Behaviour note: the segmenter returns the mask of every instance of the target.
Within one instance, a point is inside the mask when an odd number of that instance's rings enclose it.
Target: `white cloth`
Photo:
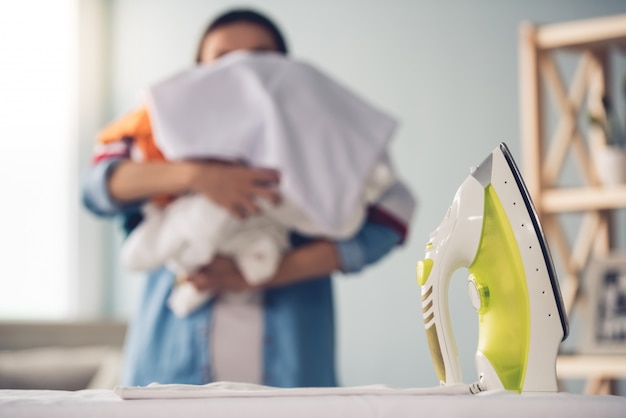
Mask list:
[[[180,399],[226,397],[283,397],[324,396],[372,395],[471,395],[468,385],[462,384],[424,388],[396,388],[386,385],[374,385],[350,387],[322,387],[300,388],[281,388],[256,384],[222,381],[201,385],[177,384],[163,384],[153,383],[147,386],[125,387],[115,387],[114,392],[123,399]]]
[[[286,58],[280,54],[235,52],[209,66],[197,67],[180,73],[148,89],[147,102],[155,140],[166,157],[171,160],[194,158],[220,158],[245,162],[254,166],[276,168],[281,174],[280,190],[285,203],[267,215],[303,233],[338,238],[349,238],[358,230],[364,218],[368,204],[387,190],[395,180],[387,156],[387,146],[396,127],[396,122],[309,64]]]
[[[146,271],[166,265],[178,275],[185,276],[208,264],[217,253],[232,256],[243,276],[249,283],[255,285],[262,284],[273,276],[288,245],[288,227],[297,229],[295,224],[289,225],[287,219],[293,221],[300,216],[293,206],[282,205],[274,207],[267,203],[259,202],[263,210],[262,214],[242,220],[236,219],[225,210],[202,196],[193,194],[180,197],[163,208],[151,203],[145,204],[143,208],[144,219],[131,233],[123,243],[120,254],[122,265],[129,270]],[[411,194],[397,182],[385,191],[386,184],[391,176],[387,164],[380,163],[372,173],[365,197],[369,203],[380,197],[381,207],[399,219],[409,219],[414,203]],[[212,297],[211,292],[198,290],[188,282],[181,282],[175,286],[168,300],[168,305],[177,316],[184,317],[196,310]],[[360,215],[353,220],[361,223]]]
[[[236,219],[225,210],[201,195],[190,194],[178,198],[163,208],[150,203],[144,205],[144,219],[127,238],[121,249],[121,262],[127,268],[133,270],[149,270],[166,265],[179,275],[187,275],[208,264],[217,253],[232,257],[246,280],[251,284],[260,284],[273,276],[288,244],[287,229],[264,215],[253,216],[243,220]],[[167,303],[176,315],[183,317],[194,311],[212,296],[210,292],[200,292],[187,282],[175,287]]]
[[[147,102],[156,143],[169,160],[216,158],[245,162],[250,165],[275,168],[281,173],[280,190],[282,202],[279,206],[263,205],[263,215],[251,218],[244,223],[238,222],[208,200],[196,197],[183,197],[162,210],[148,204],[145,211],[146,219],[129,237],[122,250],[122,263],[131,270],[148,270],[166,264],[179,274],[187,274],[208,263],[216,253],[234,256],[243,275],[250,283],[259,284],[273,275],[286,245],[287,228],[306,234],[338,239],[351,237],[363,223],[368,205],[378,201],[387,205],[384,209],[407,224],[413,210],[414,202],[409,192],[397,181],[386,149],[397,123],[310,65],[275,54],[254,54],[241,52],[230,54],[209,67],[199,67],[184,71],[149,88]],[[178,316],[186,316],[212,296],[207,292],[198,292],[188,283],[177,286],[169,300],[169,306]]]

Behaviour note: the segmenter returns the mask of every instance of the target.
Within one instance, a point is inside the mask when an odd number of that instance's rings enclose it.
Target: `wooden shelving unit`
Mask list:
[[[592,158],[601,143],[599,130],[583,132],[579,126],[580,113],[603,111],[602,96],[611,96],[609,85],[612,76],[609,65],[612,53],[626,53],[626,15],[620,15],[579,21],[541,25],[525,22],[521,25],[519,38],[522,160],[523,175],[534,202],[561,279],[561,287],[567,311],[570,315],[581,300],[581,283],[583,272],[591,258],[608,254],[613,246],[614,239],[612,231],[614,209],[626,207],[626,186],[605,187],[600,183]],[[601,357],[597,356],[562,356],[557,363],[557,372],[561,378],[587,378],[586,393],[606,393],[612,391],[614,379],[626,378],[626,356]],[[576,69],[572,78],[566,81],[559,68],[556,56],[561,51],[576,58]],[[561,217],[567,213],[581,214],[580,226],[575,239],[568,238]],[[559,184],[565,165],[570,162],[580,176],[580,186],[563,187]],[[554,132],[547,133],[549,106],[554,108],[558,121]],[[606,367],[607,359],[612,366]]]

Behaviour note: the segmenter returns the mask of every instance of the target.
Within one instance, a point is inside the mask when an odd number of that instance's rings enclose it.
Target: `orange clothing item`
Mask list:
[[[165,161],[164,157],[154,140],[148,112],[144,105],[138,109],[122,117],[111,124],[101,131],[98,137],[98,142],[105,144],[119,141],[125,137],[129,137],[133,138],[133,145],[136,146],[143,156],[143,161]]]
[[[132,138],[132,147],[136,147],[142,156],[142,161],[165,161],[166,159],[156,144],[153,135],[148,112],[146,107],[143,106],[138,109],[126,115],[115,121],[102,130],[98,136],[98,142],[102,144],[108,144],[120,141],[124,138]],[[165,206],[175,198],[175,196],[169,195],[157,195],[151,201],[160,206]]]

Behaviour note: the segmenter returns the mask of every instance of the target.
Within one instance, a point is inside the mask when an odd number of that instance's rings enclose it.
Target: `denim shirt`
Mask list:
[[[264,336],[263,341],[263,384],[280,387],[329,387],[337,385],[335,366],[335,325],[331,277],[325,276],[319,278],[263,291]],[[168,383],[204,384],[213,381],[212,374],[209,335],[211,324],[213,300],[208,301],[204,306],[187,317],[179,318],[165,305],[175,281],[175,275],[163,267],[148,274],[138,310],[130,326],[125,345],[125,359],[121,385],[146,385],[152,382]],[[335,242],[343,273],[353,273],[378,260],[402,241],[401,234],[389,226],[367,221],[353,238]],[[113,216],[137,209],[141,202],[123,206],[113,200],[107,191],[107,178],[120,160],[111,159],[101,161],[90,168],[83,178],[82,195],[85,207],[98,216]],[[295,234],[290,234],[293,248],[305,244],[311,239]]]

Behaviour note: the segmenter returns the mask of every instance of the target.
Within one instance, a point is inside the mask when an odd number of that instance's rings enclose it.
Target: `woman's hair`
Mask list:
[[[262,27],[270,33],[274,40],[277,47],[277,52],[287,55],[288,51],[287,46],[284,38],[278,27],[270,19],[258,12],[250,9],[236,9],[224,13],[216,17],[206,28],[201,38],[198,46],[195,60],[197,64],[201,63],[201,55],[204,41],[208,35],[216,29],[230,24],[243,22],[256,24]]]

